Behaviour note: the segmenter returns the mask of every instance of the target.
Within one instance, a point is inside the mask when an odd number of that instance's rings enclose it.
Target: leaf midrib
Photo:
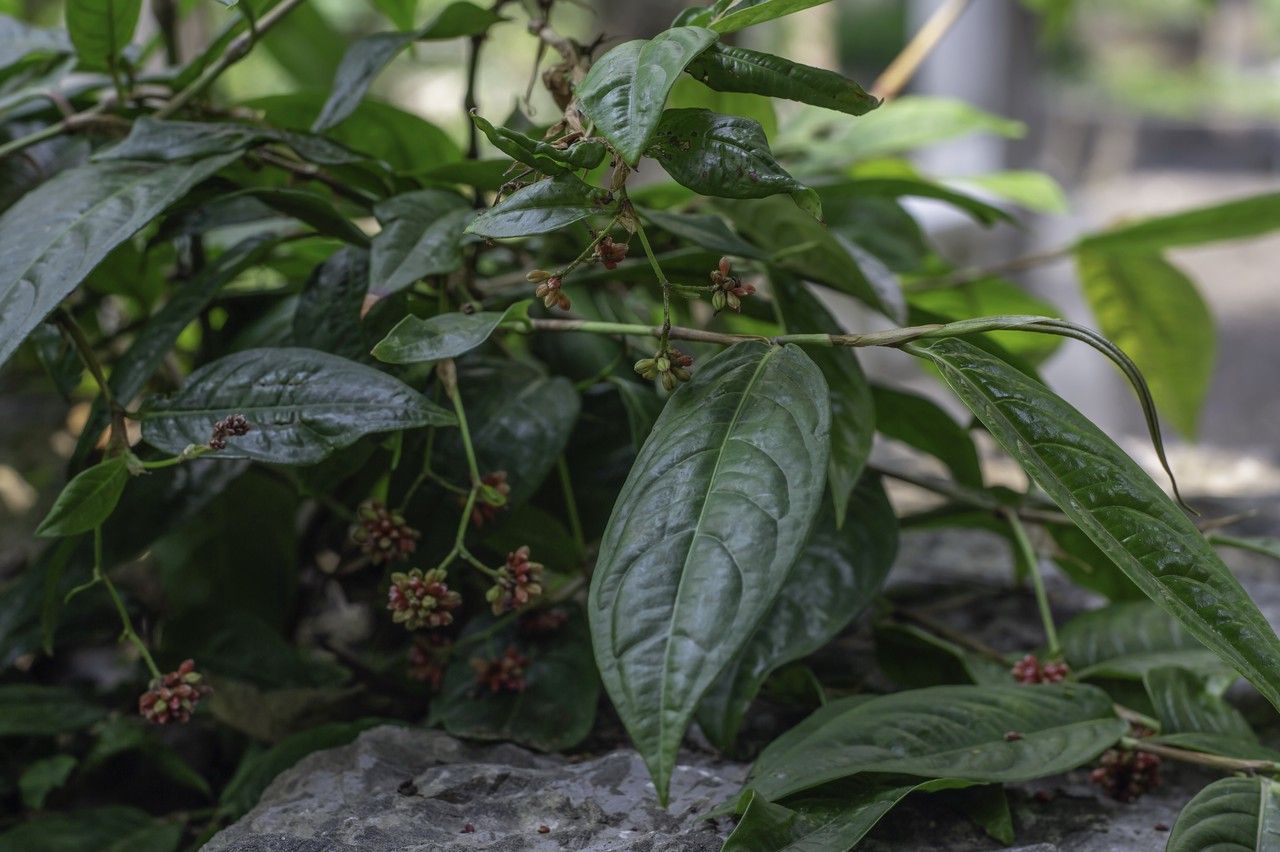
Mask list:
[[[675,601],[665,634],[662,677],[658,705],[658,738],[659,758],[664,777],[670,777],[667,764],[670,759],[666,747],[666,701],[671,665],[670,661],[673,628],[676,621],[675,614],[680,609],[691,556],[695,543],[700,535],[711,493],[715,487],[727,446],[741,417],[747,401],[756,385],[766,365],[775,354],[782,351],[782,347],[770,346],[762,356],[746,385],[717,449],[716,461],[707,480],[707,496],[703,501],[693,528],[694,533],[680,567],[680,580],[677,586]]]

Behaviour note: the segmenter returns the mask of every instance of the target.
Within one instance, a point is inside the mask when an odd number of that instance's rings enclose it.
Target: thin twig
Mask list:
[[[937,46],[969,5],[972,0],[945,0],[873,84],[871,94],[886,101],[898,95],[909,82],[927,57]]]
[[[1228,772],[1242,772],[1272,775],[1280,771],[1280,764],[1272,761],[1262,760],[1233,758],[1188,750],[1149,741],[1142,738],[1123,737],[1121,741],[1122,746],[1131,750],[1147,752],[1160,757],[1209,767]]]

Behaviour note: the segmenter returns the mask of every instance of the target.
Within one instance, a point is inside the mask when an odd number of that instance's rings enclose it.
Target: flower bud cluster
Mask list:
[[[658,380],[668,392],[673,391],[680,383],[689,381],[691,377],[689,370],[693,363],[693,358],[674,347],[668,347],[653,357],[639,360],[634,365],[634,371],[647,380]]]
[[[407,560],[415,550],[421,535],[419,531],[408,525],[403,515],[399,511],[390,510],[380,501],[368,500],[361,503],[357,509],[356,520],[350,531],[350,538],[371,561],[375,565]]]
[[[731,260],[727,257],[722,257],[719,261],[717,268],[711,272],[710,277],[714,288],[711,300],[713,309],[718,313],[726,308],[736,312],[740,312],[742,299],[755,293],[755,287],[749,284],[743,284],[732,272]]]
[[[183,661],[177,670],[166,674],[161,678],[152,680],[147,691],[138,700],[139,713],[148,721],[157,724],[166,724],[172,721],[183,723],[188,722],[197,703],[212,692],[212,688],[203,682],[203,676],[195,670],[194,660],[188,659]]]
[[[519,609],[541,594],[543,590],[541,579],[544,566],[529,559],[530,548],[526,544],[508,554],[505,566],[498,570],[495,585],[488,590],[486,598],[496,616]]]
[[[208,444],[209,448],[215,450],[226,449],[228,437],[238,437],[246,435],[250,430],[250,425],[245,417],[241,414],[233,414],[215,422]]]
[[[405,573],[398,572],[391,575],[392,584],[389,589],[387,609],[393,613],[393,621],[403,624],[409,630],[443,627],[453,623],[452,611],[461,605],[461,596],[448,588],[444,569],[435,569],[424,573],[418,568]]]

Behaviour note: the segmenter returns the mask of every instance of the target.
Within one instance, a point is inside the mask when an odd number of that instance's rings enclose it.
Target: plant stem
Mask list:
[[[1117,703],[1112,706],[1114,710],[1119,717],[1132,724],[1139,725],[1154,731],[1160,730],[1161,726],[1160,721],[1120,704]]]
[[[206,90],[228,68],[245,57],[256,41],[306,0],[285,0],[258,19],[255,26],[235,38],[217,60],[206,67],[196,80],[180,91],[161,109],[154,116],[158,119],[169,118]]]
[[[982,491],[964,486],[948,480],[920,475],[886,467],[882,465],[870,464],[866,468],[872,472],[913,485],[975,508],[1001,514],[1009,508]],[[1068,517],[1052,510],[1032,507],[1019,507],[1015,510],[1019,518],[1033,523],[1070,525],[1072,523]]]
[[[671,285],[660,265],[651,246],[642,223],[637,215],[634,220],[636,225],[636,233],[639,238],[647,258],[661,286],[663,313],[663,322],[659,336],[659,351],[664,353],[667,349],[672,330],[670,307],[670,299]]]
[[[34,145],[65,133],[69,133],[92,127],[96,125],[111,128],[126,128],[130,125],[127,120],[119,117],[101,114],[102,104],[90,110],[70,115],[60,121],[32,133],[26,136],[11,140],[0,146],[0,160]]]
[[[59,327],[77,352],[78,357],[94,378],[104,402],[108,408],[110,415],[110,433],[108,445],[109,453],[127,452],[128,448],[128,440],[124,417],[125,413],[123,407],[118,403],[111,390],[102,366],[85,334],[70,312],[60,306],[53,315],[53,320]]]
[[[465,412],[459,393],[455,387],[448,390],[448,394],[451,399],[457,419],[469,470],[473,493],[481,483],[481,478]]]
[[[466,160],[477,160],[479,153],[479,142],[478,129],[472,118],[472,111],[479,107],[476,95],[481,49],[487,37],[485,32],[471,37],[466,76],[466,86],[463,102],[464,120],[467,127],[467,147]],[[478,190],[475,196],[478,204],[483,204],[482,195]]]
[[[112,600],[122,624],[122,634],[136,647],[154,679],[161,679],[162,675],[144,642],[135,629],[126,607],[120,595],[102,567],[102,541],[101,526],[94,527],[94,578],[104,585]]]
[[[872,85],[870,92],[875,96],[885,100],[895,97],[908,83],[929,55],[934,50],[970,4],[970,0],[945,0]]]
[[[566,510],[572,535],[580,552],[585,551],[585,539],[577,507],[569,469],[565,455],[561,454],[557,460],[557,466],[566,505]]]
[[[1238,772],[1266,774],[1270,775],[1280,772],[1280,763],[1263,760],[1233,758],[1188,750],[1153,742],[1140,738],[1123,737],[1120,742],[1122,747],[1132,750],[1150,753],[1160,757],[1209,767],[1228,772]]]
[[[1031,543],[1024,527],[1016,512],[1007,509],[1004,514],[1011,529],[1016,547],[1027,565],[1031,576],[1037,604],[1040,614],[1047,642],[1047,656],[1052,659],[1061,657],[1061,650],[1047,594],[1039,566],[1039,558]]]

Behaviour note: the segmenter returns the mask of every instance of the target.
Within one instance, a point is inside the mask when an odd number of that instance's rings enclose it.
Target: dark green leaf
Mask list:
[[[1075,526],[1063,524],[1046,526],[1055,546],[1052,556],[1059,568],[1075,583],[1103,595],[1113,602],[1144,599],[1143,593],[1088,536]]]
[[[701,729],[722,752],[730,749],[746,710],[771,672],[820,648],[836,636],[853,618],[863,611],[878,592],[897,552],[897,521],[878,478],[865,478],[851,496],[849,513],[843,528],[837,529],[829,507],[821,513],[782,590],[758,628],[737,657],[724,670],[702,698],[696,715]]]
[[[93,160],[146,160],[167,162],[185,159],[194,159],[241,150],[266,142],[279,142],[287,144],[309,161],[325,165],[338,165],[361,161],[365,158],[335,142],[320,137],[283,131],[264,126],[247,124],[160,120],[144,115],[134,121],[129,136],[117,144],[95,153]]]
[[[597,168],[603,160],[607,152],[603,144],[593,140],[579,140],[564,148],[531,138],[525,134],[505,127],[497,128],[477,113],[473,112],[470,118],[495,147],[515,160],[531,167],[547,175],[555,176],[568,171]]]
[[[641,208],[638,212],[648,222],[674,235],[711,251],[744,258],[763,259],[765,254],[730,230],[722,218],[712,214],[675,213]]]
[[[828,485],[832,493],[837,528],[844,523],[846,503],[867,462],[876,426],[876,415],[870,387],[852,350],[839,347],[814,347],[807,352],[822,371],[830,390],[831,412],[831,456],[828,468]],[[772,281],[784,325],[792,333],[810,333],[843,334],[844,330],[803,283],[787,275],[774,275]]]
[[[1149,219],[1122,226],[1084,238],[1077,246],[1084,252],[1109,252],[1118,251],[1151,254],[1167,248],[1198,245],[1215,241],[1239,239],[1261,235],[1280,228],[1280,193],[1273,192],[1245,198],[1221,204]]]
[[[531,368],[517,368],[511,361],[470,365],[459,370],[459,383],[481,472],[506,471],[511,489],[507,504],[517,507],[533,495],[551,470],[566,446],[579,413],[580,401],[572,383],[562,376],[546,377]],[[438,440],[438,453],[442,460],[441,469],[455,473],[457,481],[465,481],[466,469],[460,439],[451,435]]]
[[[594,63],[576,90],[579,107],[628,164],[634,166],[644,152],[660,121],[669,92],[687,65],[718,38],[715,32],[699,27],[679,27],[662,32],[652,39],[627,42],[612,49]]]
[[[1191,521],[1126,454],[1076,410],[1041,385],[961,340],[946,339],[912,349],[935,363],[948,384],[1051,499],[1149,596],[1182,622],[1188,631],[1251,681],[1272,704],[1280,708],[1280,641],[1250,598]]]
[[[114,509],[129,478],[128,462],[126,456],[120,455],[105,460],[75,476],[60,493],[49,513],[37,528],[36,534],[45,537],[71,536],[89,531],[101,525]]]
[[[710,359],[670,398],[623,487],[603,538],[591,587],[589,609],[597,660],[606,686],[664,801],[678,746],[700,698],[745,644],[784,586],[787,573],[801,551],[819,507],[829,449],[829,404],[822,372],[797,348],[741,343]]]
[[[663,407],[662,401],[649,385],[642,385],[634,381],[616,376],[610,376],[608,382],[617,389],[627,417],[633,448],[637,453],[647,438]]]
[[[690,63],[687,69],[690,74],[713,90],[725,92],[747,93],[798,101],[854,115],[861,115],[877,107],[880,101],[866,92],[856,83],[834,72],[793,62],[781,57],[736,46],[714,44]]]
[[[566,174],[555,178],[546,179],[522,188],[479,215],[467,226],[466,232],[492,238],[512,238],[552,232],[593,215],[612,212],[613,199],[609,193],[591,187],[572,175]]]
[[[113,846],[116,842],[150,829],[153,824],[152,818],[143,811],[133,808],[112,806],[80,809],[66,814],[49,814],[21,824],[0,835],[0,852],[76,852],[80,850],[125,851]],[[125,847],[140,852],[170,852],[174,847],[135,847]]]
[[[313,270],[300,295],[294,315],[291,342],[299,346],[323,351],[355,360],[365,357],[369,349],[361,322],[361,313],[369,278],[369,252],[348,246],[337,251]]]
[[[807,188],[787,173],[774,159],[760,125],[751,119],[717,114],[705,109],[667,109],[663,115],[648,151],[678,183],[702,195],[730,198],[761,198],[782,193],[803,192]]]
[[[440,695],[432,703],[432,718],[453,735],[468,739],[513,741],[545,752],[572,748],[588,735],[595,718],[599,691],[586,619],[577,607],[568,608],[569,620],[548,638],[523,635],[513,626],[475,644],[467,640],[493,626],[494,618],[485,615],[471,620],[460,637],[458,651],[446,672]],[[513,644],[530,660],[526,673],[527,688],[521,693],[492,692],[477,683],[477,667],[502,655]]]
[[[744,28],[791,14],[830,1],[828,0],[718,0],[712,7],[712,17],[707,26],[719,33],[725,34],[735,32]]]
[[[0,686],[0,737],[23,737],[50,736],[85,728],[107,715],[105,710],[80,698],[76,693],[66,689],[29,685],[12,684]]]
[[[66,754],[61,754],[38,760],[26,766],[18,779],[18,785],[24,806],[33,810],[41,810],[49,794],[63,786],[77,765],[76,757]]]
[[[1205,852],[1210,849],[1225,852],[1267,852],[1280,847],[1280,785],[1269,778],[1251,778],[1238,777],[1221,779],[1210,784],[1198,793],[1183,809],[1174,825],[1165,852]]]
[[[184,834],[184,827],[180,824],[156,820],[150,824],[120,837],[104,848],[102,852],[176,852],[181,844]]]
[[[805,279],[825,284],[855,297],[895,320],[905,320],[905,303],[897,281],[881,276],[875,266],[880,263],[859,247],[831,232],[791,201],[777,197],[746,201],[722,203],[739,231],[771,256],[773,265]]]
[[[890,623],[877,626],[875,633],[877,661],[884,673],[897,685],[904,688],[920,688],[945,684],[973,683],[979,685],[1001,686],[1008,685],[1011,677],[1009,666],[967,650],[954,643],[912,625]]]
[[[323,132],[341,122],[352,114],[375,79],[403,49],[416,40],[447,39],[484,33],[489,27],[503,19],[493,11],[468,2],[454,2],[440,11],[433,20],[416,32],[393,32],[379,33],[356,40],[347,49],[336,71],[329,97],[312,127],[315,132]]]
[[[798,737],[777,741],[761,754],[745,783],[773,800],[838,779],[865,773],[890,773],[932,778],[954,778],[986,783],[1022,781],[1057,774],[1088,762],[1123,736],[1127,725],[1114,715],[1112,699],[1099,689],[1081,683],[1049,686],[943,686],[876,697],[829,719]],[[1010,730],[1023,734],[1014,741],[1005,737]]]
[[[944,202],[972,216],[974,220],[984,225],[1013,222],[1012,217],[1004,211],[972,196],[926,179],[913,176],[893,177],[864,177],[852,180],[845,180],[832,185],[822,186],[821,191],[824,198],[838,199],[842,197],[855,198],[878,197],[896,199],[904,197],[928,198]]]
[[[242,413],[252,428],[246,436],[231,439],[219,456],[289,464],[315,463],[366,434],[432,425],[453,425],[453,416],[397,379],[366,366],[330,354],[298,348],[244,350],[211,363],[190,374],[181,392],[153,400],[144,414],[143,437],[149,443],[168,452],[179,453],[189,445],[207,443],[213,423],[229,414]]]
[[[1216,341],[1214,318],[1192,281],[1174,266],[1157,255],[1142,253],[1103,253],[1085,250],[1076,256],[1083,289],[1102,332],[1129,355],[1146,377],[1159,409],[1185,437],[1194,438],[1213,370]]]
[[[402,194],[378,203],[374,210],[384,229],[373,238],[371,268],[368,287],[370,293],[380,297],[405,289],[424,277],[452,272],[461,267],[463,232],[472,215],[470,205],[462,197],[450,192],[428,189]]]
[[[1161,724],[1161,734],[1192,733],[1219,734],[1246,741],[1257,739],[1251,728],[1238,710],[1225,701],[1221,693],[1236,679],[1234,673],[1224,676],[1208,677],[1177,666],[1161,666],[1148,669],[1144,674],[1143,681]]]
[[[1149,601],[1141,600],[1116,604],[1076,616],[1062,628],[1059,636],[1065,658],[1079,677],[1094,677],[1140,679],[1149,668],[1162,665],[1180,665],[1204,672],[1223,671],[1225,667],[1169,613]]]
[[[524,316],[531,302],[523,301],[513,305],[503,312],[481,312],[473,314],[454,313],[442,314],[424,320],[413,316],[404,317],[373,350],[373,355],[383,362],[398,364],[422,363],[457,357],[483,344],[503,321]]]
[[[279,212],[312,227],[319,233],[339,239],[352,245],[367,248],[371,242],[369,237],[335,206],[331,199],[319,193],[307,190],[273,187],[251,187],[223,196],[223,200],[251,197]]]
[[[0,366],[8,359],[23,340],[65,296],[69,295],[102,259],[195,185],[233,160],[236,155],[224,155],[190,163],[167,165],[136,162],[95,163],[65,171],[24,196],[0,217],[0,256],[6,261],[0,277]]]
[[[80,61],[80,66],[85,70],[106,70],[114,67],[118,56],[131,40],[141,12],[142,0],[68,0],[65,11],[67,29]]]
[[[734,115],[755,120],[761,125],[767,138],[774,138],[778,131],[778,121],[774,103],[770,98],[754,94],[718,91],[712,89],[693,77],[686,74],[679,78],[668,96],[667,108],[700,108],[727,115]],[[645,192],[654,192],[654,189],[638,187],[632,198],[644,196]]]
[[[852,849],[881,818],[918,785],[890,780],[851,779],[788,800],[785,806],[770,802],[754,790],[747,790],[740,801],[747,803],[741,819],[722,847],[722,852],[815,852]]]
[[[321,726],[290,736],[268,749],[248,752],[220,796],[220,804],[227,809],[230,817],[238,817],[251,809],[274,778],[306,756],[318,750],[346,745],[364,731],[380,723],[377,719],[346,723],[335,723]]]
[[[871,387],[876,419],[876,429],[884,435],[935,457],[945,465],[958,483],[974,488],[982,488],[984,483],[976,449],[968,432],[958,424],[942,409],[924,397],[879,385]]]
[[[81,763],[81,770],[87,773],[93,772],[107,764],[113,758],[126,752],[136,752],[166,780],[195,791],[210,799],[215,798],[207,781],[198,773],[174,750],[148,731],[147,724],[140,716],[129,717],[113,716],[95,729],[96,741]]]

